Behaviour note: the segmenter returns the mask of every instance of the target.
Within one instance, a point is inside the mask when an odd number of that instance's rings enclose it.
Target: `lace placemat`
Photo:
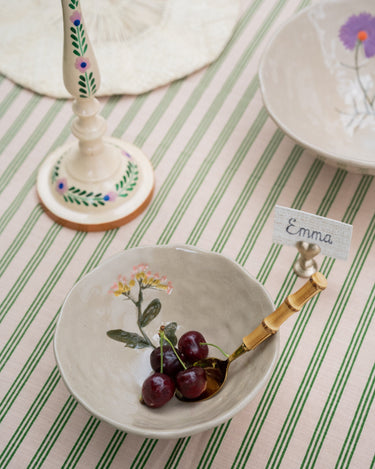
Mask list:
[[[215,60],[222,51],[231,36],[239,15],[239,0],[91,0],[82,4],[83,13],[99,65],[102,81],[98,95],[129,94],[140,94],[190,74]],[[19,0],[2,6],[0,25],[2,36],[0,43],[0,72],[18,84],[41,94],[63,99],[70,96],[63,84],[62,69],[63,27],[60,3],[46,0]]]

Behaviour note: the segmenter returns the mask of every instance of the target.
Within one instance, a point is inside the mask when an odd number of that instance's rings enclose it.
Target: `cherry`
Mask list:
[[[188,399],[193,399],[198,397],[203,393],[207,386],[207,381],[206,374],[204,368],[196,367],[192,367],[183,370],[178,373],[176,378],[177,388],[184,397]]]
[[[148,406],[153,408],[157,408],[162,406],[168,402],[173,396],[175,391],[175,385],[173,379],[169,376],[163,373],[156,372],[147,378],[144,382],[142,388],[142,402]]]
[[[186,360],[190,362],[194,362],[198,360],[207,358],[209,349],[207,345],[201,345],[201,343],[205,343],[206,341],[202,334],[197,331],[188,331],[179,338],[178,345],[178,349]]]
[[[181,363],[178,359],[175,353],[170,345],[164,344],[163,347],[163,373],[173,377],[180,371],[184,368]],[[157,347],[151,352],[150,359],[151,366],[154,371],[160,372],[161,366],[161,347]]]

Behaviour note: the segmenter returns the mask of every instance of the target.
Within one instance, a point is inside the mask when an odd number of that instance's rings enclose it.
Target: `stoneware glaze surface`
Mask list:
[[[64,302],[55,333],[54,346],[57,363],[65,383],[75,398],[91,413],[121,430],[153,438],[178,438],[206,430],[230,419],[253,399],[268,379],[278,356],[279,338],[277,334],[259,347],[234,363],[230,370],[227,383],[219,394],[208,401],[193,403],[184,403],[174,398],[162,408],[150,409],[139,402],[142,384],[151,371],[149,357],[152,347],[132,349],[106,335],[107,330],[120,329],[137,333],[137,315],[133,303],[121,295],[116,296],[116,289],[130,280],[132,272],[148,271],[148,277],[166,288],[144,289],[144,306],[158,297],[162,311],[143,329],[153,343],[157,344],[159,326],[173,321],[177,323],[177,337],[192,329],[201,331],[208,342],[215,343],[229,353],[239,346],[244,335],[254,329],[264,317],[273,311],[273,303],[262,285],[236,263],[222,255],[184,246],[136,248],[122,252],[104,262],[76,284]],[[212,347],[209,355],[223,356]]]
[[[268,45],[261,61],[259,72],[260,81],[264,102],[271,116],[284,132],[303,146],[313,150],[322,159],[331,164],[354,172],[375,174],[375,49],[368,46],[375,43],[375,12],[373,0],[331,0],[319,2],[313,6],[303,10],[282,26]]]

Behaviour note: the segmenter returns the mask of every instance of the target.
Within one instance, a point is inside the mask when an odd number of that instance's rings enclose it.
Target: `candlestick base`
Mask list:
[[[83,167],[77,172],[77,166],[82,161],[79,157],[79,144],[75,142],[62,146],[49,155],[39,170],[37,181],[37,194],[44,209],[51,218],[62,225],[79,231],[99,231],[112,229],[121,226],[139,215],[146,207],[151,200],[154,187],[154,174],[152,166],[149,160],[140,149],[129,143],[114,138],[103,137],[105,162],[109,164],[100,168],[94,163],[92,172],[89,167]]]

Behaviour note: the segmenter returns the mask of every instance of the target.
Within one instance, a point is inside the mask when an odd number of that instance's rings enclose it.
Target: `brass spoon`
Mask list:
[[[221,390],[227,377],[229,367],[232,362],[244,353],[254,349],[265,340],[273,335],[278,331],[281,324],[293,314],[301,309],[305,303],[327,287],[327,281],[324,275],[319,272],[315,272],[309,279],[306,284],[293,294],[289,295],[279,307],[272,313],[265,318],[250,334],[243,338],[243,342],[226,360],[222,360],[215,358],[208,358],[194,363],[194,366],[205,367],[207,379],[207,386],[205,391],[198,397],[194,399],[186,399],[177,391],[176,395],[181,401],[192,402],[204,400],[211,398]]]

